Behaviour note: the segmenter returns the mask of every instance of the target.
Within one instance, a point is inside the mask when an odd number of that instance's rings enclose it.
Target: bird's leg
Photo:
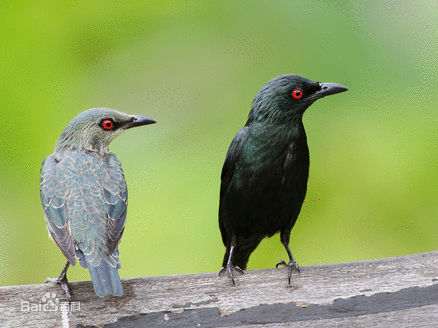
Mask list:
[[[283,259],[276,264],[276,268],[280,265],[284,265],[282,266],[288,267],[288,278],[289,286],[291,283],[291,276],[293,271],[300,273],[300,270],[298,265],[294,259],[290,249],[289,247],[290,235],[290,229],[286,229],[281,231],[281,241],[285,248],[288,254],[289,258],[289,263],[286,263]]]
[[[236,235],[233,235],[232,237],[229,255],[226,267],[222,267],[219,273],[219,277],[223,272],[228,272],[228,274],[231,278],[233,285],[234,287],[235,285],[234,276],[233,272],[236,271],[242,274],[245,272],[239,267],[232,264],[232,259],[234,250],[237,245],[237,239]]]
[[[71,294],[70,289],[67,278],[67,271],[69,267],[70,263],[68,260],[65,266],[59,276],[60,277],[54,278],[48,278],[43,282],[46,283],[50,282],[60,284],[65,293],[67,298],[70,303],[71,301]]]

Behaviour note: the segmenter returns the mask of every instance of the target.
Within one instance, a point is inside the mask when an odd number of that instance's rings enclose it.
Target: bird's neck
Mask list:
[[[281,122],[271,122],[267,121],[263,122],[253,122],[249,124],[250,129],[250,133],[255,139],[259,139],[270,140],[273,142],[278,141],[282,143],[292,142],[296,140],[306,140],[306,135],[304,127],[301,118],[298,120],[293,120]]]
[[[301,110],[298,108],[283,108],[281,103],[266,102],[261,102],[254,100],[251,110],[248,117],[247,125],[254,123],[260,123],[268,125],[272,124],[283,128],[288,131],[288,127],[292,128],[296,126],[302,125],[302,119],[305,109]]]
[[[70,135],[67,133],[62,133],[57,143],[55,148],[55,152],[58,152],[68,150],[83,150],[92,151],[98,153],[102,155],[110,153],[108,146],[102,143],[98,142],[93,142],[92,137],[91,139],[87,138],[79,138],[74,135]]]

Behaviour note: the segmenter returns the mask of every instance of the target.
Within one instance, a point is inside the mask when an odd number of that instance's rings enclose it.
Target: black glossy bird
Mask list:
[[[122,297],[123,291],[118,271],[121,267],[118,248],[125,226],[128,195],[127,187],[121,165],[115,154],[108,150],[109,143],[123,132],[131,128],[156,123],[154,120],[140,115],[132,115],[106,108],[93,108],[79,114],[68,124],[57,142],[54,154],[50,155],[44,160],[41,171],[40,192],[46,223],[51,237],[67,259],[66,265],[58,278],[47,278],[46,282],[59,283],[66,293],[67,299],[71,299],[66,273],[70,264],[75,266],[77,258],[82,268],[88,268],[96,294],[101,297],[110,294]]]
[[[319,83],[297,75],[282,75],[273,79],[263,87],[255,97],[246,125],[236,135],[232,141],[227,153],[221,176],[219,215],[219,225],[223,242],[226,247],[221,273],[228,272],[234,285],[234,271],[243,273],[251,254],[265,237],[270,237],[280,231],[281,241],[289,255],[289,263],[282,260],[276,264],[288,267],[289,284],[294,270],[299,272],[299,268],[293,257],[289,247],[290,233],[299,215],[306,193],[309,170],[309,153],[306,135],[302,120],[303,115],[307,108],[317,99],[349,90],[345,86],[333,83]]]

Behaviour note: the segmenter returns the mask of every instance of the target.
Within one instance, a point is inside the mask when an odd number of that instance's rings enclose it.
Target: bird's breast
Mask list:
[[[283,143],[271,142],[264,147],[253,147],[239,159],[231,188],[228,193],[229,215],[234,216],[239,221],[244,217],[252,223],[254,228],[266,232],[266,235],[272,235],[283,226],[288,225],[291,220],[295,220],[301,208],[306,193],[309,168],[309,154],[306,140],[293,139]]]
[[[295,139],[288,140],[271,140],[261,145],[254,146],[250,147],[238,164],[239,166],[238,170],[242,175],[242,182],[248,184],[247,187],[264,190],[267,188],[277,188],[283,186],[288,186],[301,185],[307,182],[309,167],[309,153],[306,139]],[[285,190],[277,190],[281,193]]]

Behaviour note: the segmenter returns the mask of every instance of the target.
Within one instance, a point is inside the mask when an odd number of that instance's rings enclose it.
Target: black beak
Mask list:
[[[335,94],[347,91],[349,89],[343,85],[335,83],[320,83],[321,89],[313,94],[310,98],[314,100],[316,100],[322,98],[326,96]]]
[[[156,121],[150,118],[143,116],[139,115],[135,115],[134,117],[133,115],[132,121],[128,123],[125,125],[127,129],[129,128],[136,127],[144,125],[152,124],[157,123]]]

